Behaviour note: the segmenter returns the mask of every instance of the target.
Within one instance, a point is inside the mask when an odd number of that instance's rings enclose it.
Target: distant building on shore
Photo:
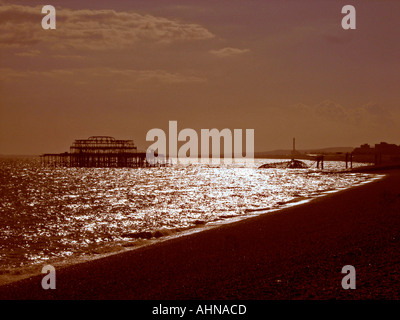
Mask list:
[[[387,142],[382,142],[372,147],[368,144],[364,144],[359,147],[354,149],[353,154],[357,159],[365,161],[368,160],[375,163],[375,164],[379,164],[391,162],[400,162],[400,145],[385,143]]]
[[[354,149],[353,154],[374,154],[379,153],[377,154],[394,155],[400,155],[400,146],[394,144],[390,144],[385,142],[382,142],[378,144],[375,144],[375,147],[373,148],[368,144],[364,144],[359,147]]]
[[[375,149],[370,147],[370,145],[368,144],[364,144],[359,147],[354,149],[353,154],[373,154],[375,153]]]

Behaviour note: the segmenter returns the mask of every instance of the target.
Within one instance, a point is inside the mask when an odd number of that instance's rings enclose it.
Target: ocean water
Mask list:
[[[278,209],[284,206],[319,196],[325,193],[346,188],[375,179],[377,175],[369,174],[336,172],[344,169],[344,162],[326,162],[324,171],[313,169],[258,169],[259,165],[273,160],[256,159],[254,165],[246,165],[242,163],[213,165],[205,164],[175,165],[170,167],[130,169],[126,168],[58,168],[42,167],[38,158],[0,158],[0,276],[25,267],[80,258],[91,258],[97,255],[127,249],[155,238],[161,239],[189,230],[199,230],[208,226],[249,217],[253,215]]]

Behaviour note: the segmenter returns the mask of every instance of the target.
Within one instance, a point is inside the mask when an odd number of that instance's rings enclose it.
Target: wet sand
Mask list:
[[[275,299],[400,299],[400,170],[391,170],[386,177],[378,181],[318,198],[308,203],[186,236],[177,238],[127,252],[57,270],[57,290],[42,290],[41,285],[42,275],[23,280],[0,287],[0,299],[153,299],[162,300],[185,299],[250,299],[254,300]],[[344,265],[353,265],[356,269],[356,290],[344,290],[341,285],[342,277],[341,270]]]

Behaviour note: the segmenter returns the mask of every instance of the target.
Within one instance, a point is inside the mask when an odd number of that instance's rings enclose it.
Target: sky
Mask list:
[[[189,127],[200,133],[200,129],[255,129],[255,151],[290,149],[295,136],[298,149],[330,147],[355,147],[365,143],[374,144],[383,141],[400,145],[400,1],[301,0],[189,0],[179,1],[157,0],[88,0],[50,0],[46,3],[56,7],[56,30],[44,30],[41,26],[43,1],[0,1],[0,154],[42,154],[68,151],[72,141],[105,134],[120,139],[133,139],[138,147],[144,151],[152,142],[145,141],[147,132],[154,128],[161,128],[168,134],[169,121],[178,121],[178,131]],[[356,12],[356,30],[342,29],[342,8],[346,5],[354,5]]]

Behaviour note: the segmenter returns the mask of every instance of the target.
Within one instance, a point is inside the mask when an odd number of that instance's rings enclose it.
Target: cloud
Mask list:
[[[34,7],[15,5],[5,5],[0,8],[0,46],[13,47],[30,46],[36,44],[44,44],[53,49],[64,49],[68,48],[101,50],[126,47],[136,43],[146,41],[160,43],[170,43],[176,41],[185,41],[210,39],[215,36],[205,28],[197,24],[185,23],[165,18],[131,12],[119,12],[112,10],[83,10],[57,9],[56,16],[57,30],[44,30],[40,27],[43,16],[40,6]]]
[[[61,55],[52,55],[52,58],[60,59],[77,60],[83,60],[87,58],[88,57],[86,57],[79,55],[65,55],[59,54]]]
[[[15,53],[15,56],[24,57],[34,57],[39,55],[40,53],[40,51],[38,50],[28,50],[30,51],[22,52]]]
[[[376,103],[368,103],[357,106],[351,106],[346,104],[342,104],[332,100],[326,100],[313,104],[308,104],[300,103],[285,107],[276,107],[268,109],[268,115],[265,120],[271,128],[278,129],[279,134],[288,138],[295,137],[302,141],[307,141],[307,143],[316,146],[356,146],[362,143],[377,141],[389,141],[394,137],[398,137],[399,117],[396,118],[397,110],[389,108],[382,104]]]
[[[23,71],[7,68],[0,69],[0,81],[10,83],[12,82],[17,83],[24,79],[28,81],[41,81],[46,80],[57,81],[68,81],[77,84],[82,84],[111,83],[120,89],[133,87],[142,83],[163,84],[167,85],[172,84],[195,83],[201,83],[206,81],[205,79],[194,75],[188,75],[168,72],[164,70],[144,70],[122,69],[108,68],[102,67],[100,68],[63,69],[55,69],[44,71]]]
[[[326,100],[314,105],[297,104],[288,108],[289,113],[298,121],[302,121],[309,122],[329,124],[339,126],[348,126],[372,128],[373,127],[393,127],[396,125],[392,112],[388,109],[381,105],[376,103],[370,103],[357,107],[347,107],[331,100]]]
[[[217,50],[211,50],[210,53],[219,57],[228,57],[241,55],[247,53],[251,51],[248,49],[242,49],[227,47]]]

